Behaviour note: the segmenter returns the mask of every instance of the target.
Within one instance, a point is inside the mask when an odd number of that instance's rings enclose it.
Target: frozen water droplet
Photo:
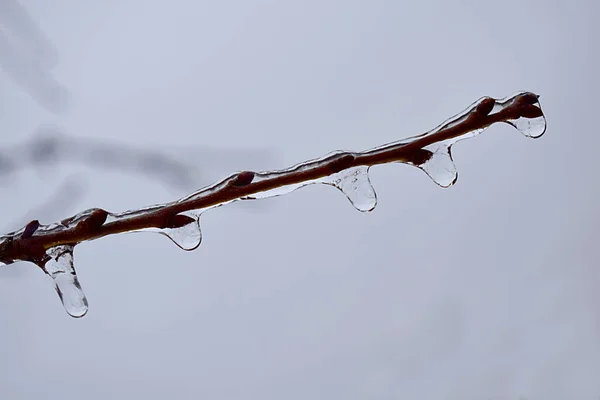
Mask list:
[[[429,146],[423,150],[424,161],[417,163],[411,163],[423,171],[438,185],[445,188],[452,186],[457,180],[458,176],[455,164],[454,164],[451,153],[451,146],[444,144],[438,144],[436,145]]]
[[[190,251],[196,249],[201,243],[202,239],[202,235],[199,223],[199,218],[202,210],[195,210],[181,213],[170,217],[165,227],[161,228],[148,228],[136,231],[134,232],[156,232],[169,238],[174,243],[183,250]]]
[[[188,218],[188,222],[178,227],[177,226],[164,228],[157,231],[157,232],[166,236],[183,250],[190,251],[196,249],[201,243],[202,239],[202,235],[199,223],[199,215],[189,215],[193,212],[188,212],[186,213],[179,214],[175,217],[180,217],[183,223],[184,222],[182,217]]]
[[[71,316],[77,318],[83,317],[88,312],[88,303],[79,282],[74,268],[73,259],[73,246],[61,245],[49,249],[46,253],[50,258],[41,266],[44,271],[51,279],[64,307],[66,312]]]
[[[359,166],[344,170],[321,179],[320,182],[337,188],[347,197],[350,202],[358,211],[365,212],[371,211],[376,207],[377,201],[377,197],[374,189],[370,181],[368,173],[369,166]]]
[[[532,138],[539,138],[545,133],[546,127],[546,120],[541,107],[538,96],[530,92],[519,92],[514,95],[497,101],[493,111],[498,112],[507,107],[516,104],[520,106],[521,116],[518,118],[505,121],[521,132],[524,136]]]
[[[537,117],[531,118],[527,118],[523,117],[513,120],[507,121],[507,123],[511,125],[521,132],[524,135],[531,138],[538,138],[542,136],[545,132],[546,128],[546,122],[545,117],[542,115]]]

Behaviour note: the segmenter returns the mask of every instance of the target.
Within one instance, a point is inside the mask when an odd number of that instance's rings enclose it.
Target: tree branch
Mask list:
[[[114,214],[98,208],[86,210],[57,224],[42,225],[35,219],[23,228],[0,237],[0,262],[7,264],[21,260],[35,263],[51,276],[66,309],[73,316],[83,316],[87,310],[87,302],[78,283],[72,263],[72,249],[79,243],[119,233],[141,231],[157,232],[168,237],[184,250],[194,250],[200,243],[202,237],[198,220],[204,211],[238,200],[248,200],[278,196],[310,184],[319,183],[334,186],[343,192],[354,207],[363,212],[375,209],[377,198],[368,176],[370,166],[394,162],[405,163],[420,168],[440,186],[447,187],[456,183],[457,175],[451,154],[451,146],[459,140],[475,136],[494,123],[503,122],[513,126],[526,136],[536,138],[545,133],[545,119],[536,95],[530,92],[520,92],[512,96],[497,100],[490,97],[483,97],[459,114],[424,134],[361,152],[334,152],[324,157],[299,164],[284,170],[269,172],[245,171],[233,174],[221,181],[173,202]],[[66,292],[74,294],[65,300]]]

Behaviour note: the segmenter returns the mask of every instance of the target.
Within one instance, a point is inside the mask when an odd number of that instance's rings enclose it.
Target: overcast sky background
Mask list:
[[[80,140],[96,140],[180,155],[199,169],[202,186],[240,169],[278,169],[339,149],[362,150],[426,131],[485,95],[503,97],[522,89],[539,93],[548,121],[547,134],[536,141],[524,137],[507,125],[494,126],[479,137],[458,143],[452,150],[460,174],[457,186],[442,190],[417,168],[401,165],[375,166],[370,175],[380,202],[374,213],[360,214],[333,188],[312,186],[279,198],[215,209],[202,216],[203,244],[194,252],[184,252],[160,235],[150,233],[109,237],[76,247],[75,266],[91,307],[87,316],[78,320],[67,316],[48,279],[33,265],[20,263],[0,269],[0,399],[202,398],[213,399],[600,399],[600,272],[597,261],[598,191],[598,47],[600,6],[594,1],[505,0],[501,1],[275,1],[271,0],[187,1],[112,0],[103,2],[27,0],[0,0],[0,150],[27,143],[41,125],[50,124]],[[79,163],[63,163],[0,174],[0,225],[5,232],[19,228],[25,215],[44,205],[69,178],[81,186],[80,197],[34,216],[46,224],[93,206],[116,212],[172,200],[188,192],[139,173],[89,167]],[[205,153],[189,154],[204,145],[218,149],[220,165],[213,168]],[[225,157],[228,148],[245,149],[239,157]],[[24,152],[12,151],[13,158],[26,157]]]

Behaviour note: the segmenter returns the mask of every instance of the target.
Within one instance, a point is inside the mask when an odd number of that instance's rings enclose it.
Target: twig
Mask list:
[[[545,131],[545,119],[536,95],[530,92],[522,92],[500,100],[484,96],[464,111],[427,133],[362,152],[336,152],[319,159],[311,160],[284,170],[269,172],[245,171],[233,174],[221,181],[173,202],[116,214],[97,208],[84,211],[59,223],[42,225],[35,219],[20,230],[0,237],[0,261],[7,264],[20,260],[34,262],[54,279],[55,287],[71,316],[83,316],[87,310],[87,302],[78,283],[72,263],[72,251],[77,244],[110,235],[127,232],[150,231],[161,233],[186,250],[195,249],[201,242],[199,219],[201,212],[238,200],[247,200],[277,196],[313,183],[323,183],[339,188],[359,211],[371,211],[376,206],[376,196],[368,177],[368,170],[371,166],[393,162],[406,163],[422,169],[440,186],[447,187],[455,183],[457,176],[451,154],[451,146],[458,141],[478,134],[494,123],[503,122],[511,124],[528,137],[540,137]],[[65,304],[65,290],[70,291],[74,296]]]

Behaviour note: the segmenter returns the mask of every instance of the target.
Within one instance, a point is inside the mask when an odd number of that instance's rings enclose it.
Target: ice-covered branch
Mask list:
[[[74,317],[82,317],[87,311],[87,301],[78,282],[73,263],[73,248],[80,243],[119,233],[147,231],[165,235],[183,250],[193,250],[201,243],[200,216],[205,211],[234,201],[258,199],[282,195],[304,186],[317,183],[329,185],[340,190],[358,211],[367,212],[375,209],[377,198],[368,176],[369,168],[375,165],[391,163],[404,163],[420,168],[439,186],[448,187],[456,183],[457,175],[450,147],[459,140],[475,136],[494,123],[502,122],[510,124],[527,137],[538,138],[545,132],[546,122],[536,94],[529,92],[521,92],[503,99],[483,97],[461,113],[447,120],[434,129],[421,135],[388,144],[362,152],[334,152],[324,157],[299,164],[284,170],[265,172],[244,171],[233,174],[221,181],[173,202],[120,213],[111,213],[98,208],[90,209],[57,223],[42,225],[35,219],[19,230],[0,237],[0,262],[7,265],[16,261],[27,261],[35,263],[51,278],[67,312]]]

